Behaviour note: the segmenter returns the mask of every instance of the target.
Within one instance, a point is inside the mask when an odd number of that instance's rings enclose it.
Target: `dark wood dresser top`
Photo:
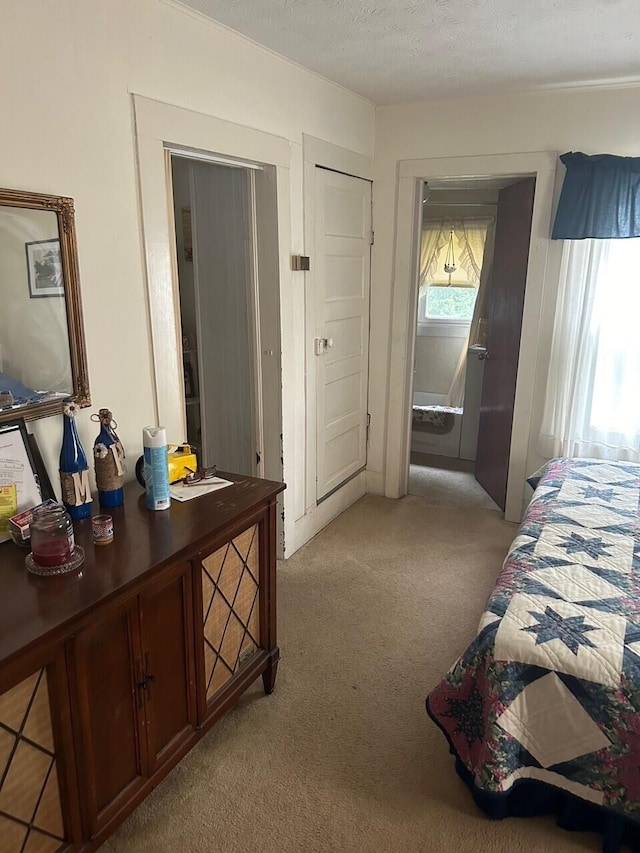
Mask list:
[[[135,584],[142,576],[168,562],[194,553],[203,545],[251,510],[267,503],[285,488],[285,484],[221,472],[222,477],[233,481],[234,485],[183,503],[173,501],[167,511],[150,511],[146,509],[144,492],[136,481],[126,485],[124,507],[103,510],[114,518],[114,542],[104,546],[93,546],[90,519],[74,522],[75,541],[85,549],[85,562],[79,571],[67,575],[42,577],[31,574],[25,568],[26,550],[9,541],[0,545],[0,663],[5,663],[45,637],[56,642],[73,623],[89,613],[95,607]],[[94,515],[100,512],[96,494],[94,498]]]

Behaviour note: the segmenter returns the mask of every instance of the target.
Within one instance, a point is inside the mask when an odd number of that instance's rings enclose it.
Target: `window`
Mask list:
[[[591,430],[597,433],[611,431],[626,434],[635,433],[640,440],[640,398],[638,386],[640,379],[640,336],[638,332],[638,320],[640,313],[640,239],[610,240],[608,256],[598,277],[590,331],[595,349],[593,387],[589,421]]]
[[[482,262],[489,219],[470,219],[425,221],[422,233],[418,311],[418,334],[435,334],[441,336],[466,336],[472,319],[479,285]]]
[[[425,303],[425,318],[439,320],[458,320],[470,323],[473,313],[477,292],[477,287],[470,286],[464,287],[457,287],[433,283],[428,286]]]
[[[546,456],[587,456],[640,462],[640,396],[637,391],[640,375],[640,337],[637,326],[640,315],[640,238],[605,240],[590,239],[567,241],[564,248],[559,296],[540,447]]]

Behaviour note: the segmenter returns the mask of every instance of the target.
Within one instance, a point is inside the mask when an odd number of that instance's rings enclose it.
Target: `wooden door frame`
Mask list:
[[[291,144],[288,139],[132,93],[132,107],[137,160],[138,196],[150,340],[154,410],[148,419],[166,427],[169,441],[182,441],[186,433],[178,279],[175,258],[175,231],[173,211],[173,192],[170,170],[170,151],[179,148],[232,160],[259,163],[272,169],[275,175],[273,190],[277,208],[277,220],[273,230],[277,235],[277,245],[274,249],[274,278],[278,293],[277,346],[269,345],[279,360],[277,374],[282,380],[277,390],[279,405],[270,407],[279,421],[277,435],[280,452],[276,461],[282,477],[295,468],[291,437],[296,429],[296,395],[281,391],[295,387],[289,365],[297,361],[293,356],[296,330],[295,315],[291,308],[294,294],[290,267],[291,207],[290,171],[292,167]],[[288,527],[294,493],[288,489],[281,499],[284,510],[283,528]],[[285,536],[281,530],[278,546],[278,556],[284,556]],[[273,465],[268,473],[277,480]]]
[[[155,387],[156,419],[165,426],[170,440],[180,440],[185,430],[181,334],[179,321],[179,296],[174,257],[173,192],[170,171],[170,152],[179,147],[187,150],[213,154],[229,159],[243,160],[275,166],[279,177],[286,179],[286,192],[279,192],[277,201],[280,234],[289,230],[288,171],[290,158],[289,143],[283,139],[208,116],[147,99],[139,96],[134,96],[142,226],[145,254]]]
[[[423,181],[447,178],[536,177],[536,183],[515,400],[505,514],[506,521],[521,521],[524,503],[536,369],[540,353],[538,329],[542,306],[557,160],[557,152],[522,153],[399,161],[390,359],[388,392],[385,496],[396,498],[407,495],[411,429],[411,409],[418,280],[419,238]]]

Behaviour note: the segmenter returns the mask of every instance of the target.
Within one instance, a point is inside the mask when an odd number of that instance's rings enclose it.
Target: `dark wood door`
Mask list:
[[[191,570],[189,564],[182,564],[163,574],[160,579],[141,595],[139,601],[142,647],[143,680],[146,684],[145,693],[145,706],[149,769],[151,773],[174,753],[184,740],[189,737],[196,724],[195,690],[191,593]]]
[[[481,403],[475,475],[477,480],[499,506],[504,510],[506,501],[506,492],[521,331],[535,186],[535,178],[527,178],[501,190],[499,196],[496,225],[493,271],[488,298],[487,360],[485,364]]]
[[[141,673],[141,653],[137,599],[135,598],[107,613],[79,635],[71,649],[76,687],[76,706],[83,759],[79,764],[84,816],[88,832],[93,836],[125,805],[145,783],[148,771],[144,724],[144,692],[139,685]]]

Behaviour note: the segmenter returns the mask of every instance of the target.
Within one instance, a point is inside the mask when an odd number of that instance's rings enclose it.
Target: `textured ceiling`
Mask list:
[[[451,95],[526,91],[540,87],[640,81],[640,0],[179,0],[186,5],[381,105]]]

